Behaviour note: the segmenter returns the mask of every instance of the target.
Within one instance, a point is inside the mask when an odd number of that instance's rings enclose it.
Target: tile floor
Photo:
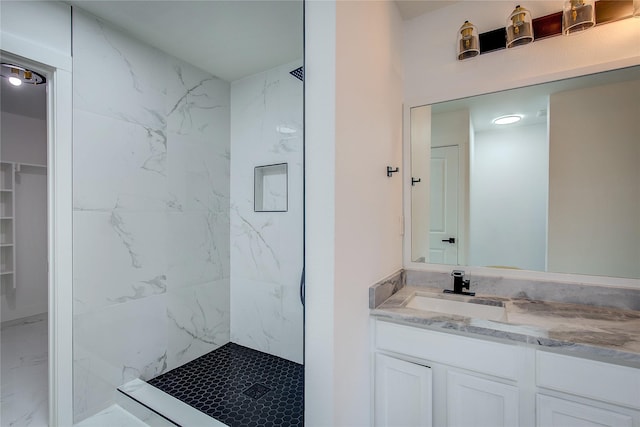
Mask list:
[[[148,383],[212,417],[232,427],[303,426],[304,370],[302,365],[271,355],[232,343],[229,343],[197,359],[150,380]]]
[[[154,379],[151,384],[209,415],[231,426],[303,426],[303,366],[283,359],[230,343],[219,349]],[[0,427],[47,427],[48,415],[48,330],[47,313],[3,323],[0,332],[0,372],[1,394]],[[147,425],[116,404],[77,424],[76,427],[142,427]]]
[[[33,427],[48,426],[48,325],[47,313],[2,323],[0,330],[0,370],[1,396],[0,425],[15,427]]]

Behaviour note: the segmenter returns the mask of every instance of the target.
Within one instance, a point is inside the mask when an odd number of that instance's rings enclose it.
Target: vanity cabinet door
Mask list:
[[[447,375],[447,418],[449,427],[515,427],[519,425],[518,387],[493,381],[456,371],[448,370]]]
[[[627,414],[618,413],[608,409],[598,408],[554,397],[538,394],[537,397],[537,427],[633,427],[633,417]]]
[[[375,353],[375,394],[374,426],[400,426],[404,427],[415,426],[432,427],[432,373],[429,367],[408,362],[381,354]]]

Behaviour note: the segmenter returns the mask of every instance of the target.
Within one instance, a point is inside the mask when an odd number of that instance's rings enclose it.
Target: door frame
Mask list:
[[[60,52],[44,47],[26,39],[3,33],[0,48],[3,59],[16,62],[43,73],[47,79],[47,199],[48,319],[48,350],[49,426],[73,426],[73,358],[72,335],[73,318],[72,295],[72,163],[72,58]]]

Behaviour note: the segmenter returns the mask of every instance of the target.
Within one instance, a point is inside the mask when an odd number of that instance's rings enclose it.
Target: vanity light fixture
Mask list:
[[[588,29],[596,25],[595,12],[595,0],[566,0],[563,9],[563,21],[562,19],[563,34],[567,35]]]
[[[475,57],[480,54],[479,38],[477,29],[473,24],[466,20],[459,30],[457,40],[458,38],[457,47],[458,54],[457,56],[458,60],[463,60]]]
[[[529,11],[518,4],[507,20],[506,27],[506,47],[509,48],[520,46],[530,43],[534,40],[531,15]]]
[[[640,18],[640,0],[633,0],[633,16],[636,18]]]
[[[518,122],[522,119],[522,115],[506,115],[497,118],[492,121],[493,124],[499,125],[503,125],[512,124]]]
[[[26,69],[20,66],[6,63],[1,63],[1,76],[6,79],[14,86],[21,86],[23,83],[37,85],[42,84],[46,82],[46,78],[42,75],[34,71]]]

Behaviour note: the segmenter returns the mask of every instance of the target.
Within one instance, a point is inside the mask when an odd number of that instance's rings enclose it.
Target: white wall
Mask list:
[[[1,25],[0,48],[3,52],[25,58],[29,66],[44,68],[49,79],[47,95],[48,111],[54,112],[48,123],[49,170],[53,179],[49,180],[49,206],[50,218],[54,218],[49,227],[48,257],[49,301],[49,395],[50,425],[72,425],[72,221],[72,173],[71,169],[72,155],[72,106],[71,9],[69,5],[61,2],[47,2],[1,1],[0,5]]]
[[[310,2],[306,8],[307,30],[306,144],[307,148],[307,269],[305,422],[309,425],[370,425],[370,375],[368,287],[402,266],[401,206],[402,174],[386,177],[386,166],[401,166],[402,100],[401,19],[394,2]]]
[[[520,48],[491,52],[467,61],[457,61],[455,53],[456,33],[465,20],[469,20],[476,25],[480,33],[502,27],[506,18],[514,8],[513,3],[501,1],[462,1],[405,22],[404,29],[404,51],[405,75],[404,86],[405,102],[410,106],[431,103],[516,87],[534,83],[581,75],[587,70],[592,72],[615,68],[621,64],[640,63],[640,48],[637,42],[640,37],[640,28],[636,19],[628,19],[596,27],[580,34],[548,38]],[[562,10],[563,1],[534,1],[526,5],[534,18]]]
[[[1,131],[0,158],[4,161],[28,163],[42,165],[47,165],[47,126],[46,121],[2,111],[0,118],[0,123],[2,123]]]
[[[640,79],[629,82],[612,84],[557,93],[550,96],[550,160],[549,235],[549,271],[605,275],[634,278],[640,277],[640,151],[639,129],[640,105]],[[584,120],[575,105],[589,106],[589,121]]]
[[[231,341],[299,363],[303,362],[303,309],[299,296],[299,287],[303,264],[303,168],[302,161],[303,125],[302,121],[303,83],[288,72],[302,65],[302,61],[296,61],[231,83],[231,250]],[[288,163],[288,200],[286,212],[254,212],[254,167],[279,163]]]
[[[65,69],[70,71],[71,42],[70,19],[70,5],[55,1],[40,1],[2,0],[0,14],[2,33],[1,47],[4,50],[47,65]]]
[[[485,131],[475,133],[472,163],[470,202],[470,252],[469,265],[480,266],[504,266],[545,272],[548,182],[548,156],[547,124],[540,124]]]
[[[15,229],[16,285],[15,289],[3,289],[1,311],[2,322],[47,312],[48,305],[47,257],[47,168],[23,167],[15,176],[15,189],[14,193],[15,209]],[[2,111],[1,146],[2,150],[1,157],[3,161],[47,165],[47,130],[46,121],[9,113]]]
[[[135,378],[149,379],[229,342],[229,84],[138,41],[87,14],[74,9],[73,23],[74,43],[74,225],[74,410],[76,421],[90,415],[112,403],[115,387]]]

